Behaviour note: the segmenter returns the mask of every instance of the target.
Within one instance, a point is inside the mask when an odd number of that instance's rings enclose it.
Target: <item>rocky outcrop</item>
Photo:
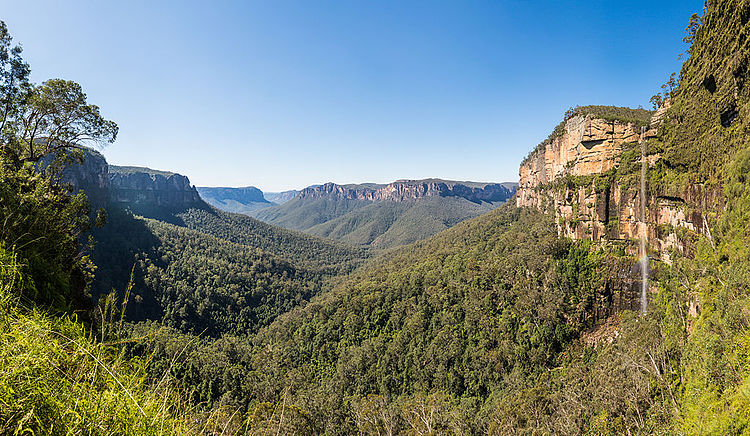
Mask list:
[[[202,204],[202,201],[195,187],[191,185],[188,177],[178,174],[152,170],[145,168],[110,166],[109,176],[110,194],[110,200],[113,204],[124,205],[152,206],[172,208],[179,207],[187,207]]]
[[[563,175],[584,176],[606,172],[619,164],[623,144],[637,142],[639,138],[640,127],[633,123],[626,123],[614,120],[596,119],[589,116],[578,115],[567,120],[562,134],[552,139],[532,153],[521,165],[519,172],[519,181],[516,200],[518,206],[540,206],[541,199],[536,188],[549,183]]]
[[[108,165],[103,155],[97,151],[90,149],[82,149],[83,161],[78,161],[67,167],[63,170],[62,182],[71,184],[76,192],[83,191],[88,198],[91,209],[95,210],[106,206],[109,196]]]
[[[176,208],[203,205],[201,198],[186,176],[169,172],[152,170],[147,168],[109,165],[102,154],[92,149],[86,148],[81,150],[83,160],[78,156],[79,150],[69,153],[63,162],[65,166],[62,173],[61,182],[69,184],[75,192],[83,191],[88,198],[92,210],[106,207],[110,204],[125,206],[149,206]],[[40,164],[45,168],[53,162],[52,158],[47,158]],[[270,204],[263,197],[261,192],[257,188],[261,202]]]
[[[299,198],[331,198],[372,201],[388,200],[393,201],[401,201],[433,196],[450,197],[460,197],[476,203],[487,202],[501,202],[511,198],[515,190],[515,186],[495,183],[488,183],[458,182],[435,179],[427,179],[423,180],[401,180],[385,185],[368,184],[364,185],[339,185],[332,183],[308,187],[300,192]]]
[[[670,196],[651,192],[646,201],[646,215],[645,224],[640,220],[641,200],[639,187],[641,159],[645,158],[649,168],[654,167],[660,159],[659,154],[642,154],[638,142],[656,136],[658,126],[664,116],[665,108],[656,112],[651,120],[650,127],[641,134],[637,124],[593,118],[581,115],[570,118],[565,124],[561,134],[537,148],[520,166],[516,202],[519,207],[533,207],[555,215],[559,235],[576,239],[609,240],[623,240],[639,238],[645,229],[650,248],[668,261],[670,249],[684,250],[684,245],[673,230],[681,228],[693,232],[701,232],[703,216],[687,210],[685,196]],[[618,172],[623,156],[623,151],[627,151],[631,173]]]

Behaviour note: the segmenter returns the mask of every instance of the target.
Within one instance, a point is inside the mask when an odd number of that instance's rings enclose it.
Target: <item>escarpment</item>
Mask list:
[[[189,179],[185,176],[178,174],[135,167],[121,167],[110,165],[109,170],[109,180],[110,200],[112,204],[123,205],[170,207],[186,207],[203,203],[195,187],[191,185]]]
[[[424,180],[398,180],[386,185],[369,184],[357,185],[341,185],[330,183],[306,188],[300,192],[299,197],[308,199],[321,198],[335,198],[353,200],[376,201],[386,200],[395,201],[402,201],[427,197],[460,197],[476,203],[485,202],[501,202],[511,198],[515,190],[515,186],[493,183],[458,182],[435,179],[426,179]]]
[[[516,204],[520,207],[533,207],[555,216],[559,235],[575,239],[608,240],[625,240],[639,238],[642,231],[640,213],[642,199],[639,192],[641,163],[644,158],[650,173],[660,164],[661,156],[654,145],[660,124],[664,121],[666,107],[638,120],[599,117],[583,108],[567,118],[550,138],[535,149],[520,165]],[[685,250],[684,240],[677,237],[678,229],[699,233],[703,226],[703,216],[689,205],[700,201],[706,194],[697,185],[679,192],[667,192],[660,186],[649,186],[646,202],[646,216],[645,225],[650,248],[667,260],[671,249]],[[643,140],[645,154],[640,149]]]
[[[107,206],[109,198],[109,167],[103,155],[95,150],[86,148],[81,150],[82,156],[82,160],[76,162],[66,168],[62,175],[62,181],[69,184],[77,191],[83,191],[88,198],[91,209],[93,210]]]

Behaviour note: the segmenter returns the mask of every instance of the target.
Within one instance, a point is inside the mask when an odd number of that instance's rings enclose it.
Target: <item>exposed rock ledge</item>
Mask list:
[[[426,179],[424,180],[401,180],[385,185],[370,184],[356,185],[340,185],[333,183],[308,187],[301,191],[299,195],[300,198],[327,198],[334,197],[339,198],[372,201],[386,200],[397,201],[433,196],[454,197],[461,197],[474,202],[496,202],[508,200],[515,193],[515,187],[511,184],[463,182],[446,181],[437,179]]]
[[[563,178],[570,176],[594,176],[619,167],[624,146],[633,147],[641,139],[640,128],[636,124],[577,115],[567,121],[560,135],[537,148],[520,166],[516,202],[519,207],[533,207],[555,216],[559,234],[573,239],[620,240],[640,238],[643,227],[640,220],[641,199],[638,187],[611,175],[598,186],[594,178],[579,177]],[[704,218],[693,210],[686,210],[686,202],[696,196],[687,191],[683,198],[658,196],[646,198],[646,230],[650,248],[658,253],[663,259],[668,260],[670,249],[685,249],[673,229],[681,228],[693,232],[702,232]],[[665,114],[663,109],[654,114],[643,139],[655,138],[657,129]],[[646,155],[648,167],[656,166],[660,155]],[[701,189],[698,185],[691,190]]]
[[[115,204],[128,205],[147,205],[163,207],[182,207],[203,203],[195,187],[191,185],[189,179],[185,176],[178,174],[136,167],[121,167],[110,165],[109,169],[110,201]]]

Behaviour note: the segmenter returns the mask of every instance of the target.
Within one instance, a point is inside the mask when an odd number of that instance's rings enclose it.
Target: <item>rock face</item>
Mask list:
[[[109,166],[110,201],[114,204],[123,205],[154,206],[172,208],[177,207],[185,207],[202,204],[202,201],[195,187],[191,185],[188,177],[178,174],[151,170],[146,168]]]
[[[220,209],[230,212],[248,214],[256,210],[272,206],[275,204],[266,199],[263,192],[257,188],[250,186],[237,188],[227,187],[198,187],[196,188],[201,197],[209,204]]]
[[[640,238],[645,228],[650,249],[657,252],[663,259],[668,260],[668,251],[673,248],[680,250],[685,248],[672,230],[682,228],[694,232],[701,232],[703,217],[694,212],[688,214],[685,198],[650,193],[646,199],[646,221],[641,223],[640,173],[642,154],[638,143],[641,139],[640,128],[635,124],[593,118],[589,116],[574,116],[566,122],[562,134],[536,149],[520,166],[516,204],[520,207],[533,207],[555,216],[559,234],[573,239],[622,240]],[[656,129],[664,114],[664,109],[654,113],[649,129],[643,133],[643,140],[656,136]],[[661,157],[647,152],[645,156],[648,167],[654,167]],[[627,152],[628,171],[621,171],[624,153]]]
[[[639,141],[639,127],[633,123],[626,123],[601,119],[593,119],[588,116],[577,115],[567,121],[562,135],[554,138],[543,147],[532,153],[521,165],[519,172],[519,181],[517,199],[517,206],[538,206],[541,199],[536,188],[549,183],[563,175],[581,176],[604,173],[619,164],[623,144]]]
[[[298,197],[303,199],[326,198],[333,198],[354,200],[377,201],[385,200],[398,201],[436,196],[445,197],[460,197],[476,203],[485,202],[500,202],[509,199],[515,193],[515,186],[506,184],[490,183],[484,184],[480,183],[447,181],[436,179],[427,179],[423,180],[401,180],[385,185],[368,184],[364,185],[339,185],[332,183],[308,187],[301,191]]]
[[[66,183],[70,183],[77,191],[82,190],[87,195],[91,209],[95,210],[106,206],[109,198],[109,186],[108,165],[103,155],[95,150],[89,149],[83,149],[83,156],[84,159],[82,163],[75,163],[64,170],[62,181]]]

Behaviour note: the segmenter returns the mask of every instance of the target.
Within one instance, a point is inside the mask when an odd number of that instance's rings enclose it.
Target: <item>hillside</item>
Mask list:
[[[113,208],[106,226],[93,233],[98,244],[92,258],[98,266],[93,291],[106,294],[110,289],[124,289],[133,276],[132,300],[128,306],[128,318],[132,321],[151,319],[186,332],[215,337],[227,332],[239,333],[252,333],[278,316],[320,292],[324,276],[320,271],[308,269],[291,263],[282,256],[275,255],[254,245],[233,242],[213,236],[205,232],[182,227],[152,219],[141,219]]]
[[[327,237],[354,244],[369,245],[379,248],[388,248],[406,244],[429,237],[466,219],[474,217],[493,209],[513,195],[516,185],[448,181],[437,179],[401,180],[387,185],[370,184],[348,185],[327,184],[312,186],[303,190],[292,200],[282,205],[261,210],[252,214],[258,219],[287,228],[300,230],[313,235]]]
[[[420,432],[503,434],[745,434],[750,426],[750,359],[749,284],[750,152],[748,145],[750,88],[745,86],[750,62],[750,1],[726,0],[709,3],[705,17],[696,17],[688,35],[695,38],[675,89],[667,89],[667,104],[656,119],[618,119],[601,112],[566,116],[562,128],[522,163],[521,175],[529,185],[518,206],[509,204],[425,240],[374,259],[334,288],[278,318],[247,344],[238,338],[211,347],[212,353],[191,352],[191,368],[209,367],[214,354],[224,365],[220,371],[202,371],[188,378],[190,386],[218,380],[221,371],[249,374],[248,381],[223,384],[221,390],[236,402],[263,401],[296,405],[286,416],[298,426],[298,432],[338,434]],[[639,236],[648,236],[650,263],[645,314],[640,311]],[[232,358],[226,347],[244,347],[249,358]],[[639,189],[642,169],[646,184],[644,196]],[[637,217],[641,204],[646,206],[646,220]]]
[[[328,292],[278,318],[253,340],[252,357],[232,363],[240,373],[252,373],[251,391],[221,383],[222,390],[232,390],[232,397],[241,401],[278,401],[284,386],[296,386],[285,398],[310,413],[311,433],[352,433],[361,425],[356,416],[385,413],[389,416],[375,421],[373,430],[392,426],[405,431],[412,423],[410,413],[421,405],[435,409],[432,426],[461,433],[498,429],[493,421],[509,419],[504,398],[517,394],[564,360],[562,352],[572,346],[581,333],[617,311],[637,307],[637,288],[632,280],[622,281],[615,271],[631,267],[633,260],[613,250],[592,250],[591,246],[557,239],[553,220],[539,213],[506,205],[488,214],[460,224],[425,241],[401,249],[373,261]],[[214,377],[226,369],[202,372],[191,383],[221,382]],[[210,367],[213,359],[196,351],[191,367]]]
[[[398,202],[386,201],[373,202],[338,217],[305,229],[305,233],[334,239],[353,244],[368,245],[377,248],[388,248],[415,242],[436,234],[468,218],[477,216],[490,211],[499,206],[503,202],[489,202],[475,203],[460,197],[426,197]]]
[[[348,272],[357,266],[367,254],[364,250],[263,223],[247,216],[219,211],[203,202],[186,177],[179,174],[135,168],[123,171],[116,167],[109,175],[110,204],[108,208],[108,222],[92,234],[96,243],[92,258],[97,266],[92,291],[97,298],[113,289],[126,289],[130,280],[134,280],[133,299],[128,308],[129,320],[159,320],[167,325],[189,333],[217,336],[227,332],[250,334],[322,290],[323,282],[331,276]],[[98,164],[107,166],[103,158]]]

